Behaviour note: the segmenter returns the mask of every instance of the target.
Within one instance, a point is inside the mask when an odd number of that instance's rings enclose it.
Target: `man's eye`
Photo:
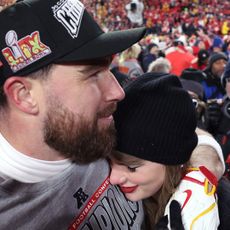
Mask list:
[[[137,168],[138,167],[129,166],[127,167],[130,172],[135,172]]]
[[[99,71],[97,72],[96,72],[89,77],[94,78],[92,77],[97,78],[98,78],[100,73]]]

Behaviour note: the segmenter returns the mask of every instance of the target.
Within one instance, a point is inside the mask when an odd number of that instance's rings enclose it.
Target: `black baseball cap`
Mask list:
[[[0,68],[4,79],[0,79],[2,83],[7,78],[14,75],[20,76],[24,76],[37,70],[51,63],[62,63],[72,61],[82,61],[109,56],[116,53],[121,52],[140,40],[145,34],[145,27],[133,29],[105,33],[99,26],[86,10],[84,4],[78,0],[24,0],[13,5],[0,13]]]

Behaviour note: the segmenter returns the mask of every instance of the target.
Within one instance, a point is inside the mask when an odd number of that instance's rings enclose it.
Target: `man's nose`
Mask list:
[[[109,72],[104,83],[105,84],[106,100],[107,101],[122,101],[120,100],[124,99],[125,95],[124,91],[112,73],[109,70]]]

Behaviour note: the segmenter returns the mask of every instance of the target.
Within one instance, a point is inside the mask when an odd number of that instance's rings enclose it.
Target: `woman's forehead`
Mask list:
[[[115,161],[124,163],[129,164],[134,164],[143,162],[144,160],[141,159],[131,155],[117,151],[115,151],[112,155],[112,159],[116,160]]]

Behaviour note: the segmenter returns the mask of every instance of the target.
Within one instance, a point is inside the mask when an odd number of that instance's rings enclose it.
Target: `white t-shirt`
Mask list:
[[[43,181],[48,179],[58,174],[67,168],[71,165],[71,160],[67,159],[56,161],[48,161],[36,159],[28,156],[18,151],[10,145],[10,144],[0,133],[0,176],[4,179],[10,178],[21,182],[28,183],[34,183]]]

